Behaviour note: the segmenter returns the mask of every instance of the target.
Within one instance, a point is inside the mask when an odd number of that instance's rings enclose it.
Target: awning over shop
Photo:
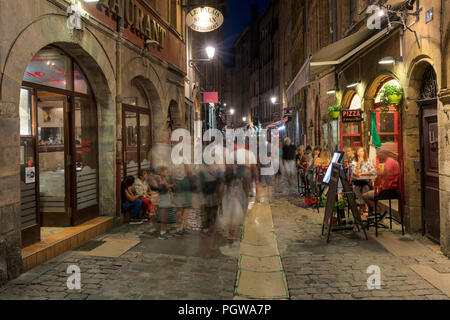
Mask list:
[[[387,35],[387,29],[382,29],[381,31],[364,28],[364,29],[357,32],[318,51],[309,57],[300,70],[287,90],[288,101],[300,90],[307,85],[318,75],[322,73],[331,67],[341,64],[362,50],[368,47],[383,37]]]

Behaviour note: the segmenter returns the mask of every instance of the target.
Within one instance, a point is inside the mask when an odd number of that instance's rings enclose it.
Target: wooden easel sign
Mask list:
[[[354,218],[354,222],[359,231],[360,231],[359,227],[361,227],[364,233],[366,240],[368,240],[366,230],[363,224],[356,205],[354,196],[353,191],[348,180],[344,171],[341,164],[333,163],[331,175],[329,183],[329,187],[322,229],[322,235],[324,235],[325,226],[329,227],[328,228],[327,241],[329,244],[332,227],[332,221],[336,199],[337,199],[337,191],[340,180],[344,190],[344,194],[346,195],[350,209],[352,212]]]

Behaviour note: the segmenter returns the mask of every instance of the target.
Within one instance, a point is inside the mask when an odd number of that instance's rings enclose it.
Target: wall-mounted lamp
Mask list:
[[[357,87],[360,83],[360,81],[353,83],[347,86],[347,88],[353,88]]]
[[[215,54],[215,48],[210,46],[209,46],[206,48],[206,52],[209,60],[212,60],[214,58]]]
[[[395,64],[393,63],[397,62],[403,62],[403,60],[402,58],[386,57],[378,61],[378,63],[381,65]]]
[[[206,52],[208,59],[191,59],[189,62],[190,66],[192,67],[194,64],[204,62],[211,62],[215,55],[215,48],[211,46],[209,46],[205,49],[206,51]]]

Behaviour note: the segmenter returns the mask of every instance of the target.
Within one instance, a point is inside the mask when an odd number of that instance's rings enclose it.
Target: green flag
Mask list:
[[[382,145],[377,129],[376,116],[375,112],[372,112],[371,115],[371,129],[372,145],[377,147],[381,147]]]

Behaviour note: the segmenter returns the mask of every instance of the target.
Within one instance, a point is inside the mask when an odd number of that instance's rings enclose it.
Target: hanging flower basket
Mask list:
[[[403,94],[392,94],[387,96],[389,104],[390,105],[398,105],[402,102],[403,96]]]
[[[380,92],[380,98],[382,103],[384,107],[394,106],[398,107],[397,106],[401,104],[403,97],[403,88],[400,88],[402,87],[396,85],[386,84]]]
[[[340,105],[336,105],[334,106],[330,106],[328,109],[328,116],[332,119],[338,119],[340,115],[341,107]]]

